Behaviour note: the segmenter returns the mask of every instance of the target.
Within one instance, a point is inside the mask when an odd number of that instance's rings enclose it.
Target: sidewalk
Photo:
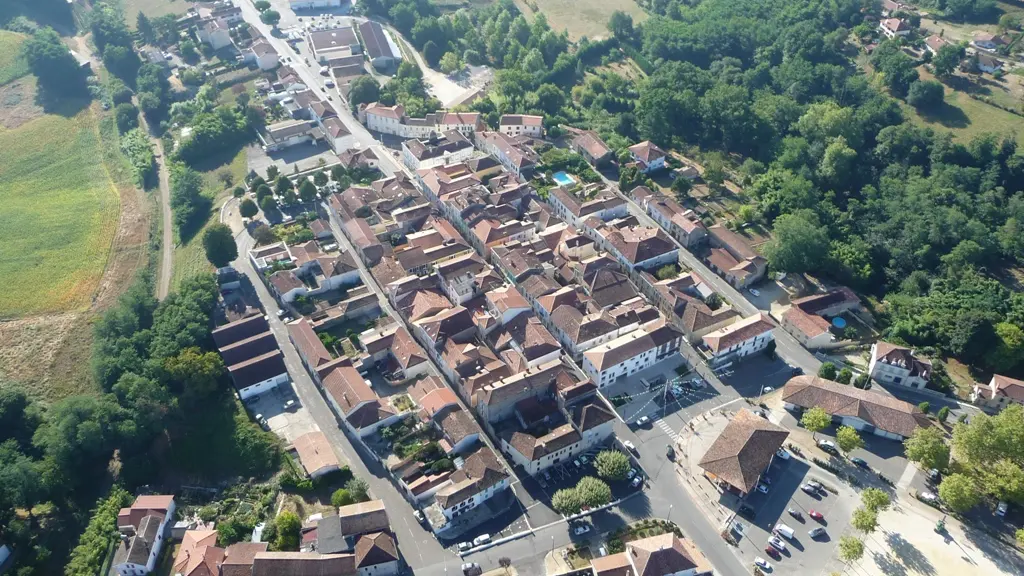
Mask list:
[[[546,576],[554,576],[574,571],[574,569],[567,561],[562,558],[562,551],[570,549],[572,546],[564,546],[556,549],[546,554],[544,558],[544,568]]]

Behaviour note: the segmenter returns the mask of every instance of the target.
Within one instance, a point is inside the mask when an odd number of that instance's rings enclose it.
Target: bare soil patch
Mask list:
[[[35,77],[25,77],[0,87],[0,125],[7,129],[14,129],[34,119],[41,117],[44,113],[43,108],[35,103]]]

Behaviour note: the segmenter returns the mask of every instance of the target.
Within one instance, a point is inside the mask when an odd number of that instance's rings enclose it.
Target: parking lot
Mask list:
[[[832,556],[839,537],[846,530],[851,513],[859,504],[859,497],[852,489],[833,480],[805,461],[794,457],[787,460],[776,458],[765,475],[770,480],[769,493],[754,492],[746,498],[746,505],[753,509],[753,513],[737,517],[736,522],[742,527],[735,531],[742,534],[738,548],[745,559],[751,561],[756,557],[764,558],[781,570],[792,574],[818,573]],[[773,558],[766,550],[773,529],[780,523],[794,530],[794,538],[780,538],[786,549]],[[800,488],[810,479],[837,490],[838,494],[822,489],[811,495]],[[825,533],[812,539],[808,532],[817,527],[825,527]],[[817,521],[809,515],[812,509],[824,517]],[[790,515],[789,508],[800,514],[800,518]]]
[[[292,384],[288,382],[260,395],[254,400],[250,398],[246,400],[245,404],[252,417],[257,420],[261,416],[266,420],[269,430],[280,436],[288,443],[293,442],[295,438],[319,429],[310,414],[303,406],[292,388]],[[293,402],[288,408],[284,408],[287,402]]]

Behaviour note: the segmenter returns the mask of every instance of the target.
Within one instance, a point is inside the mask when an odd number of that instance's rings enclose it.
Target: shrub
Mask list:
[[[331,497],[331,502],[332,506],[337,507],[349,505],[355,503],[355,499],[348,489],[339,489],[334,492]]]

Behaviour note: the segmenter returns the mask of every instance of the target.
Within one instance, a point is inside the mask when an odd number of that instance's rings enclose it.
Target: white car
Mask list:
[[[636,422],[636,426],[641,427],[646,425],[651,422],[648,416],[641,416]]]
[[[581,463],[584,465],[588,464],[589,461],[587,456],[585,455],[581,455],[580,458]]]
[[[748,290],[753,296],[758,297],[760,296],[760,292],[756,289],[752,288],[749,288]]]
[[[757,491],[766,494],[769,492],[769,488],[766,484],[762,483],[759,483],[757,487]]]
[[[755,557],[754,564],[758,567],[768,571],[772,570],[771,566],[764,558],[760,557]]]
[[[473,540],[473,545],[478,546],[490,542],[491,538],[489,534],[482,534]]]
[[[774,388],[769,386],[763,388],[763,394],[767,394],[773,392],[774,390]]]
[[[1008,503],[1004,501],[1000,501],[997,506],[995,513],[999,517],[1005,516],[1008,510]]]
[[[787,460],[791,457],[789,453],[785,450],[780,448],[777,452],[776,454],[780,459]]]
[[[933,493],[925,491],[927,492],[922,492],[918,494],[919,498],[924,501],[928,502],[932,502],[937,501],[938,497]]]
[[[774,548],[782,552],[786,551],[786,546],[784,542],[779,538],[777,536],[773,536],[773,537],[769,539],[768,543]]]
[[[577,536],[590,532],[591,528],[588,524],[580,524],[575,526],[573,530],[573,534]]]
[[[623,446],[629,450],[630,451],[636,453],[637,449],[635,445],[630,441],[626,440],[622,442]]]
[[[637,471],[635,468],[631,468],[627,474],[627,480],[632,480],[637,473]]]
[[[640,486],[643,480],[643,476],[638,474],[632,481],[631,484],[632,487],[636,488]]]
[[[459,543],[458,543],[457,547],[459,551],[464,551],[468,550],[473,547],[472,543],[468,542],[461,542]]]

